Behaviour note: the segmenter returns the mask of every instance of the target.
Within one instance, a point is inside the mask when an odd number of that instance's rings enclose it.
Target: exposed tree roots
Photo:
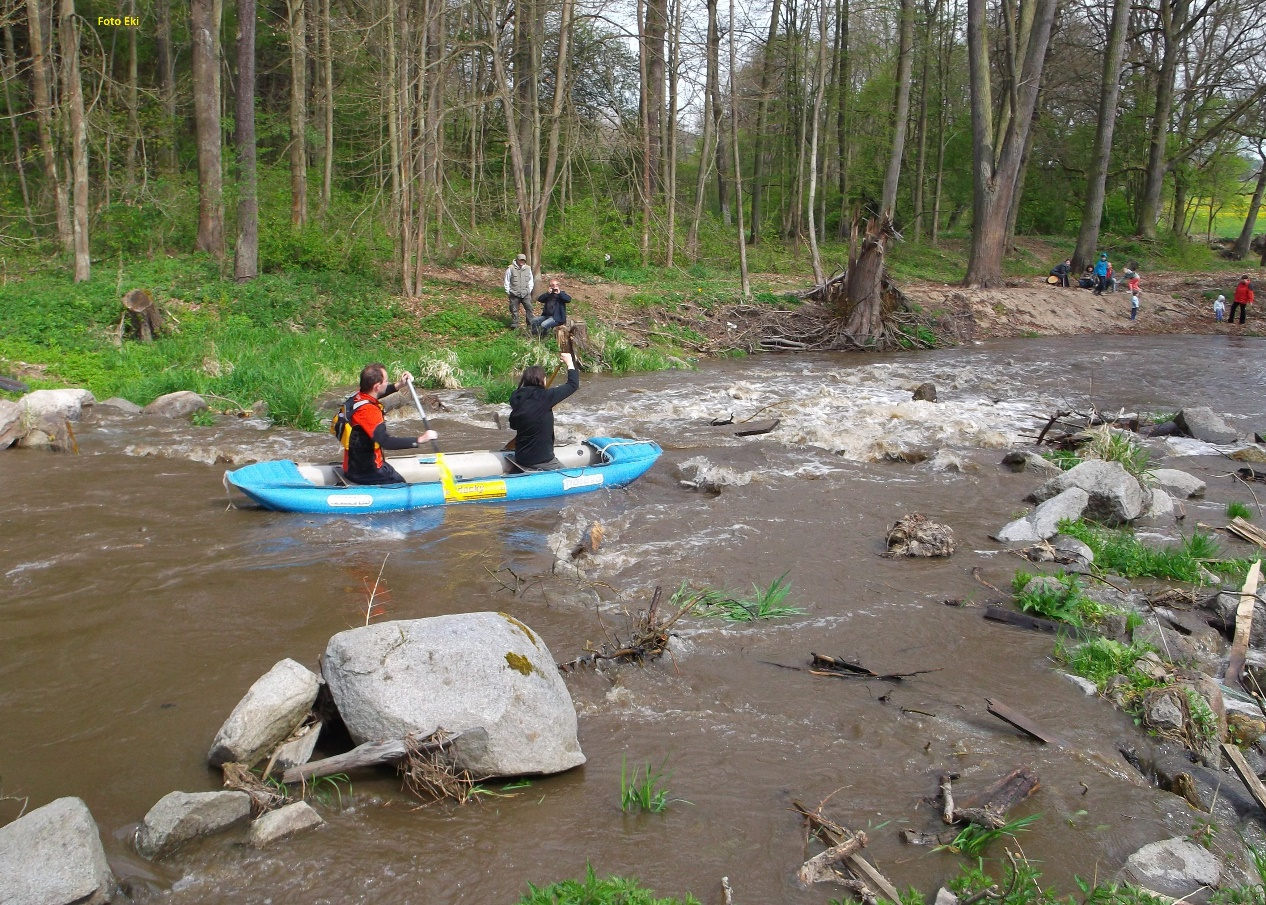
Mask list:
[[[411,735],[406,738],[406,755],[398,764],[405,788],[422,801],[427,802],[448,799],[464,805],[473,797],[476,784],[469,772],[455,767],[447,755],[444,743],[452,736],[443,730],[438,730],[426,738],[417,740]]]

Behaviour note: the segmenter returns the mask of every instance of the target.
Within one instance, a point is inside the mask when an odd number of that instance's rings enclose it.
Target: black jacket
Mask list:
[[[571,302],[571,297],[563,290],[556,293],[550,292],[541,294],[537,300],[542,305],[541,316],[545,318],[553,318],[556,326],[561,326],[566,323],[566,303]]]
[[[510,400],[511,412],[508,425],[516,431],[515,460],[522,467],[532,467],[548,461],[554,457],[554,422],[552,407],[579,389],[579,372],[573,368],[568,370],[566,383],[560,387],[549,388],[534,386],[521,386],[514,391]]]

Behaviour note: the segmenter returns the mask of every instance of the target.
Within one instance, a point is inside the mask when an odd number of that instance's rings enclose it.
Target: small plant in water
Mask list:
[[[1228,519],[1241,518],[1247,520],[1251,520],[1252,516],[1252,511],[1246,503],[1239,501],[1232,501],[1227,504],[1225,512]]]
[[[783,603],[791,589],[786,572],[765,588],[753,584],[751,594],[743,596],[736,592],[729,592],[707,587],[697,590],[691,589],[685,581],[674,594],[670,602],[679,609],[687,605],[693,597],[695,601],[694,611],[698,616],[721,618],[731,621],[743,622],[803,615],[804,609],[787,606]]]
[[[1040,813],[1017,819],[997,828],[988,828],[978,824],[970,823],[960,831],[950,843],[943,847],[952,851],[973,857],[979,857],[988,845],[999,838],[1006,837],[1014,838],[1017,833],[1023,831],[1040,817]]]
[[[336,805],[341,809],[344,805],[344,794],[350,801],[353,789],[349,776],[345,773],[338,773],[315,778],[305,786],[306,793],[305,797],[309,797],[328,807]]]
[[[622,811],[627,812],[639,810],[657,813],[664,811],[670,802],[677,799],[670,799],[668,791],[664,784],[671,778],[671,771],[665,772],[663,768],[666,761],[657,768],[648,763],[629,772],[626,758],[622,758],[620,785]]]

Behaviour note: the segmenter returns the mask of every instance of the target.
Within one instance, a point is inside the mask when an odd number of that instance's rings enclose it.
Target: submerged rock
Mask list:
[[[1046,500],[1031,513],[1006,525],[993,536],[996,540],[1010,543],[1039,541],[1054,536],[1058,531],[1059,523],[1065,519],[1076,520],[1088,505],[1089,496],[1083,489],[1071,487]]]
[[[226,720],[216,735],[208,755],[209,762],[215,766],[230,762],[239,762],[251,766],[268,754],[303,722],[315,702],[319,688],[319,678],[293,659],[285,659],[274,665],[271,670],[254,683]]]
[[[924,382],[913,391],[912,398],[914,400],[933,402],[937,402],[937,390],[935,384],[928,382]]]
[[[77,797],[65,797],[31,811],[0,829],[0,902],[17,905],[102,905],[112,900],[117,884],[107,862],[97,826],[85,803]]]
[[[1155,484],[1177,499],[1184,499],[1203,496],[1206,489],[1206,482],[1184,471],[1176,469],[1156,469],[1146,473]]]
[[[182,845],[197,838],[218,833],[246,820],[250,810],[250,797],[246,792],[226,791],[191,793],[174,791],[161,798],[146,815],[136,833],[136,849],[144,857],[151,860],[170,854]]]
[[[1080,464],[1043,484],[1032,496],[1035,502],[1045,501],[1073,487],[1079,487],[1089,495],[1085,516],[1110,525],[1115,525],[1134,520],[1142,514],[1144,506],[1143,492],[1137,480],[1117,462],[1090,460]]]
[[[342,632],[331,638],[323,658],[323,675],[350,734],[356,743],[428,736],[440,728],[452,734],[482,727],[487,733],[483,744],[459,745],[453,756],[458,766],[479,777],[561,772],[586,762],[577,738],[577,717],[571,697],[543,640],[532,629],[505,613],[479,612],[374,624]]]
[[[261,848],[285,838],[323,825],[324,821],[319,815],[307,802],[299,801],[262,815],[252,823],[248,835],[248,840],[253,847]]]
[[[197,411],[208,409],[206,401],[199,395],[191,391],[178,391],[161,396],[154,400],[143,409],[144,413],[174,418],[186,417]]]
[[[1184,838],[1177,837],[1144,846],[1129,857],[1123,870],[1124,879],[1151,891],[1174,897],[1185,897],[1204,887],[1209,889],[1216,888],[1221,875],[1221,866],[1216,856],[1206,849]]]
[[[1208,407],[1195,407],[1182,410],[1173,418],[1179,429],[1187,436],[1212,444],[1229,444],[1238,441],[1238,433]]]
[[[933,522],[919,513],[912,513],[899,519],[887,533],[886,541],[889,555],[915,557],[946,557],[952,555],[955,548],[953,532],[949,526]]]
[[[1030,450],[1014,450],[1007,451],[1000,463],[1016,473],[1027,470],[1056,472],[1060,470],[1056,464],[1037,453]]]

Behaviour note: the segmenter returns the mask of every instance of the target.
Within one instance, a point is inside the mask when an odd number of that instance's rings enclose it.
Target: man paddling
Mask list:
[[[382,450],[414,448],[439,437],[435,430],[429,430],[415,438],[392,437],[387,431],[381,399],[397,391],[397,385],[412,381],[412,375],[403,370],[395,383],[388,383],[386,367],[378,362],[365,366],[360,375],[358,392],[348,399],[334,420],[332,429],[344,448],[343,471],[349,482],[370,485],[404,483],[404,478],[384,458]]]

